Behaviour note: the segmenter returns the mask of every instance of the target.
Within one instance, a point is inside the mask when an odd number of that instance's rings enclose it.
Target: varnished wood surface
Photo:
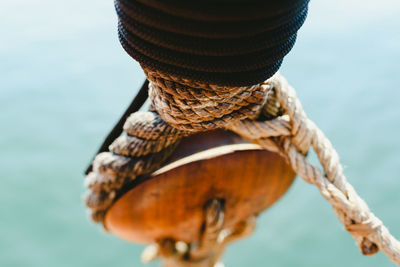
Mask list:
[[[295,174],[278,154],[261,150],[257,146],[247,143],[235,135],[219,131],[190,137],[183,141],[176,151],[172,161],[155,173],[148,179],[126,193],[111,207],[106,216],[105,224],[107,229],[123,239],[139,243],[151,243],[158,239],[168,237],[188,242],[197,241],[202,221],[204,203],[213,198],[220,198],[225,200],[225,227],[230,227],[238,222],[262,211],[270,206],[284,194],[293,181]]]

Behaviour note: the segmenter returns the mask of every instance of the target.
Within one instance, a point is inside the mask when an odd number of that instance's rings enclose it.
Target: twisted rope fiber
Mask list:
[[[225,123],[225,127],[239,134],[245,138],[267,149],[278,152],[289,162],[292,167],[306,182],[316,185],[323,197],[329,201],[340,220],[355,239],[363,254],[372,255],[380,249],[394,262],[400,265],[400,244],[378,218],[371,212],[366,204],[358,195],[350,184],[346,180],[336,152],[329,141],[315,124],[308,119],[294,91],[283,77],[278,74],[255,88],[261,88],[266,100],[258,106],[258,110],[251,118],[225,120],[224,116],[213,119],[219,121],[212,126],[219,127]],[[147,173],[154,169],[158,159],[154,157],[145,159],[139,157],[141,163],[137,166],[138,158],[132,157],[135,153],[127,157],[118,156],[109,152],[98,155],[94,162],[94,172],[88,175],[87,182],[91,198],[87,197],[87,204],[93,211],[93,219],[101,221],[108,207],[112,205],[118,191],[126,181],[130,181],[136,178],[139,173]],[[190,132],[205,130],[209,129],[208,124],[200,125],[196,129],[188,127],[186,123],[168,126],[177,122],[175,118],[165,115],[172,110],[163,105],[155,106],[157,100],[167,96],[173,99],[174,95],[162,94],[157,96],[157,90],[150,94],[154,106],[160,114],[162,118],[155,112],[134,113],[127,121],[124,128],[127,134],[141,138],[146,137],[150,144],[155,140],[159,140],[163,144],[169,144],[168,139],[174,137],[178,140],[181,136]],[[324,172],[317,167],[309,163],[305,154],[311,146],[317,154]],[[190,93],[202,84],[197,84],[193,87],[185,87],[188,81],[184,81],[179,89],[188,89],[185,95],[189,98],[196,98]],[[159,77],[155,82],[167,84],[176,84],[179,79],[171,81]],[[153,147],[152,145],[140,145],[130,145],[130,149],[134,149]],[[229,88],[239,95],[245,88]],[[212,94],[211,96],[219,101],[223,101],[223,97]],[[263,117],[270,116],[274,119],[259,120]],[[177,111],[182,116],[186,114],[182,110]],[[191,116],[195,115],[201,117],[202,113],[196,114],[192,112]],[[173,87],[165,90],[174,91]],[[207,86],[205,91],[209,90],[211,86]],[[138,152],[140,156],[146,152]],[[257,115],[259,119],[254,121]]]
[[[273,85],[274,91],[284,114],[290,116],[291,133],[288,134],[288,125],[279,118],[267,122],[274,127],[257,127],[257,122],[248,120],[234,122],[226,127],[240,134],[245,138],[264,147],[264,140],[270,136],[277,136],[277,132],[281,132],[281,136],[272,138],[277,149],[288,161],[293,169],[297,173],[307,182],[316,185],[322,196],[330,202],[339,219],[354,238],[360,247],[363,254],[372,255],[380,249],[387,255],[389,259],[400,266],[400,242],[394,238],[380,220],[371,212],[366,204],[347,181],[340,163],[338,154],[323,133],[313,122],[308,119],[303,110],[300,102],[297,98],[294,89],[290,87],[285,79],[281,75],[276,75],[270,81]],[[317,155],[325,173],[308,161],[304,153],[307,149],[307,144],[311,145]],[[269,148],[272,143],[267,143]]]
[[[229,122],[246,118],[256,118],[259,108],[264,105],[267,92],[272,88],[264,83],[253,86],[233,87],[224,87],[199,83],[189,86],[190,81],[181,79],[171,76],[162,76],[150,71],[146,71],[151,82],[149,86],[149,94],[152,101],[152,107],[162,114],[153,111],[149,112],[136,112],[129,116],[124,125],[124,134],[116,139],[109,147],[109,152],[104,152],[97,155],[92,164],[93,170],[87,176],[85,182],[88,190],[85,196],[85,201],[90,210],[92,219],[97,222],[103,223],[105,214],[109,207],[117,200],[119,195],[124,192],[124,188],[138,177],[152,172],[166,160],[178,143],[181,137],[192,132],[208,130],[224,127]]]
[[[231,121],[257,116],[258,110],[265,102],[267,93],[270,87],[264,83],[250,87],[230,88],[226,93],[221,95],[205,93],[198,98],[194,92],[196,90],[186,86],[179,86],[172,76],[163,79],[159,77],[157,80],[152,80],[153,76],[147,76],[151,82],[149,89],[149,96],[153,105],[162,118],[175,128],[188,132],[192,132],[210,130],[223,127]],[[231,96],[225,97],[228,92],[231,92]]]
[[[345,177],[336,152],[329,141],[313,122],[308,119],[294,91],[279,74],[264,82],[265,77],[271,77],[279,68],[285,55],[290,49],[298,29],[304,21],[307,10],[308,0],[288,0],[273,8],[277,13],[257,13],[253,18],[246,8],[258,1],[242,2],[243,16],[233,10],[225,13],[223,8],[203,16],[192,5],[203,5],[199,2],[194,4],[179,1],[179,5],[166,5],[158,0],[116,0],[115,5],[120,20],[119,38],[124,49],[141,64],[149,81],[149,94],[152,104],[152,111],[133,113],[124,124],[124,135],[116,139],[107,152],[100,153],[93,162],[93,171],[85,178],[88,191],[85,200],[91,211],[93,220],[103,222],[105,213],[128,185],[138,177],[151,173],[165,160],[177,145],[181,137],[196,132],[226,127],[264,148],[280,153],[306,182],[316,185],[320,192],[331,204],[340,221],[355,239],[363,254],[372,255],[380,249],[394,262],[400,265],[400,244],[357,194]],[[317,154],[323,171],[308,162],[305,155],[311,146]],[[231,42],[240,45],[227,52],[219,54],[224,45],[230,46]],[[230,56],[242,57],[242,61],[227,63]],[[183,9],[190,9],[186,14],[192,13],[193,17],[178,16]],[[263,43],[252,46],[251,41],[264,38]],[[168,37],[164,43],[156,38],[157,34]],[[267,55],[258,59],[253,56],[253,52]],[[183,43],[174,47],[177,40],[182,37]],[[200,46],[193,47],[197,40]],[[267,56],[278,54],[277,58]],[[276,46],[276,52],[270,53]]]
[[[110,152],[103,152],[98,154],[95,158],[92,165],[94,169],[86,175],[85,184],[88,189],[84,197],[85,202],[90,212],[91,217],[93,221],[103,223],[105,214],[108,209],[117,199],[126,185],[143,175],[150,173],[163,163],[174,150],[184,133],[172,127],[163,121],[156,112],[148,111],[150,112],[135,112],[128,117],[124,125],[124,134],[116,139],[109,147]]]
[[[227,118],[221,110],[213,117],[212,112],[208,112],[208,106],[204,105],[201,111],[202,102],[198,102],[200,110],[188,110],[186,105],[180,106],[174,99],[174,94],[163,94],[161,89],[152,91],[153,80],[149,77],[151,82],[149,95],[160,116],[168,123],[181,130],[190,131],[208,130],[213,127],[219,127],[223,125],[229,129],[240,134],[245,138],[267,149],[273,149],[285,157],[292,167],[306,182],[316,185],[324,197],[329,201],[340,220],[355,239],[364,254],[369,255],[374,254],[380,249],[393,261],[400,264],[400,243],[390,235],[389,231],[383,224],[369,209],[345,178],[338,156],[332,145],[322,132],[307,117],[294,91],[283,77],[278,74],[259,86],[262,90],[254,92],[263,92],[266,99],[268,94],[273,94],[278,102],[274,104],[269,102],[265,110],[281,110],[282,115],[275,119],[264,122],[254,121],[255,116],[243,120],[231,114],[247,115],[240,113],[241,109],[233,108]],[[309,163],[305,156],[310,147],[314,149],[324,170],[325,174],[318,168]],[[169,76],[170,81],[162,83],[173,85],[174,77]],[[216,105],[226,100],[221,98],[216,101]],[[257,107],[259,111],[262,105],[260,101]],[[204,114],[208,115],[202,120]],[[171,88],[164,91],[171,91]]]

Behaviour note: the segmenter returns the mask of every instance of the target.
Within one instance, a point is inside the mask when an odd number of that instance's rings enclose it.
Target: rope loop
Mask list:
[[[154,72],[146,70],[150,82],[149,89],[152,111],[134,113],[127,120],[124,127],[125,134],[117,139],[110,147],[110,151],[99,154],[94,160],[92,173],[87,176],[86,183],[89,189],[85,199],[87,206],[91,209],[93,220],[102,222],[106,212],[121,192],[121,188],[138,176],[152,172],[163,162],[174,149],[181,137],[199,131],[205,131],[217,128],[225,128],[235,132],[244,138],[264,148],[278,153],[284,157],[295,172],[307,182],[316,186],[323,197],[329,201],[334,211],[346,229],[355,239],[363,254],[371,255],[381,250],[394,262],[400,265],[400,242],[394,238],[383,224],[370,210],[364,201],[347,181],[337,153],[325,135],[307,116],[294,90],[279,73],[262,83],[253,86],[220,88],[220,86],[206,85],[196,82],[191,86],[190,81],[166,75],[158,75]],[[215,228],[210,226],[208,236],[210,240],[202,240],[209,245],[216,242],[217,233],[223,232],[219,226]],[[310,149],[314,149],[322,168],[312,165],[307,159],[306,154]],[[214,220],[218,213],[209,213]]]
[[[221,92],[214,90],[209,87],[205,89],[200,89],[196,88],[202,84],[196,84],[193,86],[188,86],[186,81],[181,81],[177,78],[165,75],[163,77],[159,76],[149,75],[148,78],[150,80],[149,91],[149,97],[153,106],[160,115],[162,119],[175,128],[183,131],[194,132],[210,130],[223,127],[230,122],[240,120],[247,118],[255,118],[259,113],[261,108],[265,103],[268,92],[272,87],[264,82],[255,86],[229,87]]]

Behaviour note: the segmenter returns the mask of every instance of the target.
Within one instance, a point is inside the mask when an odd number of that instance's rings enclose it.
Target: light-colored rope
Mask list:
[[[265,139],[271,138],[278,152],[287,159],[293,169],[297,173],[307,182],[316,185],[322,196],[330,202],[339,219],[354,238],[360,247],[363,254],[370,255],[376,253],[380,248],[391,260],[400,266],[400,242],[394,238],[380,220],[375,216],[349,183],[343,173],[343,169],[339,161],[339,156],[330,142],[319,128],[311,121],[307,117],[293,89],[281,75],[277,74],[268,81],[273,85],[275,95],[282,109],[284,115],[272,120],[260,122],[247,119],[229,124],[227,128],[236,132],[245,138],[266,148],[270,148],[271,142],[264,146]],[[313,148],[320,161],[323,171],[309,162],[304,154],[310,145]]]
[[[89,209],[90,214],[93,221],[103,223],[105,215],[108,209],[114,202],[124,185],[128,184],[134,180],[139,176],[147,174],[153,171],[163,163],[174,150],[184,133],[168,124],[155,112],[150,111],[148,112],[137,112],[130,115],[125,123],[124,128],[125,134],[117,138],[109,147],[110,152],[104,152],[97,155],[93,162],[93,171],[88,174],[85,180],[85,184],[88,189],[84,197],[84,201]]]
[[[110,151],[97,155],[93,165],[93,172],[87,176],[86,183],[89,190],[86,198],[86,204],[91,210],[93,220],[101,223],[107,210],[112,204],[123,186],[139,176],[153,171],[171,152],[181,137],[190,133],[224,127],[261,146],[266,149],[280,153],[305,181],[316,186],[324,198],[330,202],[339,219],[354,238],[364,255],[371,255],[381,250],[394,262],[400,266],[400,244],[378,218],[371,212],[366,204],[358,195],[346,179],[337,153],[330,142],[316,125],[308,119],[294,90],[279,73],[261,84],[247,87],[223,87],[197,83],[145,70],[150,82],[149,95],[156,112],[138,112],[131,115],[123,128],[127,136],[119,137],[110,147]],[[311,147],[319,158],[322,170],[308,162],[306,154]]]

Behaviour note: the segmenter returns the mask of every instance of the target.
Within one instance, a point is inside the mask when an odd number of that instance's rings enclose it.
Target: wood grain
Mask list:
[[[290,186],[296,175],[278,154],[262,150],[255,145],[249,144],[234,134],[222,131],[214,131],[189,137],[184,140],[174,154],[171,161],[146,180],[127,192],[111,207],[106,215],[105,226],[111,232],[124,239],[138,243],[152,243],[158,239],[167,237],[188,242],[198,241],[203,215],[203,207],[206,202],[213,198],[225,199],[225,227],[230,227],[243,220],[266,209],[282,196]]]

